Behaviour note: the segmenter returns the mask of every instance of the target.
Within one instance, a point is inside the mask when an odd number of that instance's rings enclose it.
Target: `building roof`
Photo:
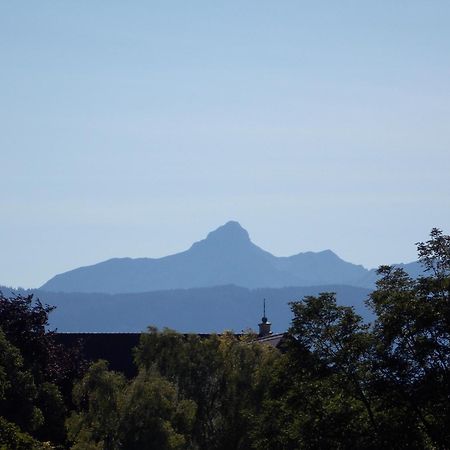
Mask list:
[[[275,348],[278,348],[281,342],[286,335],[286,333],[279,333],[277,334],[271,334],[266,336],[260,337],[256,339],[256,342],[260,343],[267,344]]]

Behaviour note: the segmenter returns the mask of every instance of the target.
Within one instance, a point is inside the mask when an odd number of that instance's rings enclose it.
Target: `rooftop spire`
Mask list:
[[[262,337],[272,334],[271,329],[271,324],[268,320],[266,316],[266,300],[264,297],[263,304],[263,316],[259,325],[259,336]]]
[[[263,323],[267,323],[268,320],[266,316],[266,300],[264,297],[263,304],[263,314],[262,321]]]

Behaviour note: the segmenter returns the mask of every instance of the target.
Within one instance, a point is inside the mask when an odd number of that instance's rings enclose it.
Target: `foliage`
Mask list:
[[[450,238],[433,228],[429,241],[418,244],[419,259],[427,270],[426,275],[413,280],[400,268],[380,266],[377,288],[370,296],[367,303],[374,311],[376,318],[373,324],[364,324],[351,308],[337,305],[334,293],[325,293],[292,303],[293,319],[291,333],[296,339],[291,340],[287,349],[288,362],[274,378],[268,398],[273,410],[278,409],[283,417],[280,436],[286,436],[281,443],[263,427],[259,430],[266,441],[265,448],[417,448],[444,449],[450,447],[450,408],[448,400],[450,396],[450,297],[449,292],[450,256]]]
[[[382,277],[368,301],[377,315],[374,327],[374,334],[377,339],[377,360],[374,368],[378,381],[377,389],[386,394],[383,398],[386,403],[400,407],[409,412],[409,422],[413,421],[431,443],[437,448],[448,448],[450,444],[450,431],[448,427],[450,420],[450,333],[450,236],[444,236],[440,230],[433,228],[429,241],[418,243],[419,258],[427,270],[427,275],[413,280],[402,269],[384,266],[378,270]]]
[[[32,432],[42,425],[43,421],[42,413],[36,404],[38,392],[32,375],[29,371],[25,369],[23,359],[18,349],[9,343],[0,328],[0,408],[1,416],[10,421],[16,424],[22,429],[28,432]]]
[[[293,375],[296,379],[296,390],[288,392],[289,402],[298,405],[302,400],[305,412],[296,419],[297,427],[302,432],[296,437],[307,446],[346,448],[370,448],[377,428],[373,401],[368,390],[368,377],[371,347],[371,336],[366,325],[359,316],[355,314],[352,308],[337,305],[334,294],[324,293],[316,297],[308,296],[301,302],[291,304],[294,317],[290,332],[297,338],[289,353],[295,364],[298,373]],[[302,355],[300,359],[295,359],[298,354]]]
[[[48,314],[55,309],[48,305],[44,305],[38,300],[33,298],[33,294],[27,295],[15,295],[11,297],[6,297],[0,291],[0,326],[11,344],[18,348],[23,358],[25,367],[31,371],[37,383],[50,382],[62,387],[64,391],[71,391],[73,379],[81,376],[85,368],[78,348],[69,350],[57,344],[54,338],[55,331],[49,331]]]
[[[195,410],[193,402],[179,398],[176,387],[166,380],[155,374],[140,373],[134,380],[128,383],[122,375],[108,371],[106,361],[99,361],[91,366],[83,379],[74,388],[74,400],[79,412],[73,412],[67,422],[70,438],[74,443],[73,449],[101,448],[106,450],[121,449],[181,449],[185,446]]]
[[[82,363],[75,351],[67,351],[55,343],[53,332],[48,331],[48,314],[54,309],[35,300],[32,295],[5,297],[0,291],[0,415],[36,439],[42,441],[51,441],[58,444],[64,444],[66,439],[65,422],[66,408],[70,405],[67,395],[71,392],[74,379],[82,370]]]
[[[290,363],[287,369],[293,384],[286,389],[285,407],[293,421],[288,433],[301,448],[362,448],[366,449],[387,448],[425,448],[426,440],[417,424],[411,421],[408,410],[397,405],[390,405],[383,396],[388,393],[377,390],[380,385],[375,368],[378,363],[377,354],[378,341],[369,324],[364,324],[351,308],[337,305],[334,294],[324,293],[316,297],[309,297],[292,305],[294,316],[291,332],[297,337],[289,345],[288,356]]]
[[[139,450],[143,448],[156,449],[183,449],[187,443],[195,414],[195,405],[192,401],[180,398],[175,385],[155,373],[150,373],[142,371],[125,390],[121,399],[120,410],[121,414],[120,431],[122,448]]]
[[[73,413],[68,421],[69,439],[77,444],[74,448],[81,448],[89,442],[99,445],[106,450],[117,448],[119,439],[118,434],[119,419],[118,406],[118,398],[125,385],[125,379],[123,375],[108,371],[106,361],[99,361],[91,366],[82,380],[75,385],[73,393],[74,403],[82,413]]]
[[[53,448],[49,443],[43,443],[34,439],[28,434],[21,431],[19,427],[13,423],[9,422],[1,416],[0,419],[0,450],[43,450],[47,449],[49,450]]]
[[[146,370],[153,370],[175,383],[183,396],[193,400],[197,406],[193,434],[193,442],[198,448],[211,449],[250,448],[250,436],[248,432],[254,412],[259,406],[261,386],[265,379],[262,374],[264,366],[281,355],[267,346],[262,346],[246,339],[239,339],[231,333],[202,337],[195,335],[182,335],[167,329],[160,332],[154,328],[150,328],[148,333],[144,334],[136,354],[137,365]]]
[[[35,439],[25,431],[34,432],[44,423],[44,417],[37,405],[38,390],[35,385],[32,374],[24,368],[23,359],[18,349],[9,343],[0,328],[0,445],[1,450],[35,450],[53,448],[50,444],[46,444]]]

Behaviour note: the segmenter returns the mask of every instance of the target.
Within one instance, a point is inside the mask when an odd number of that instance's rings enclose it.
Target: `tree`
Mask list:
[[[15,295],[11,297],[5,297],[0,291],[0,325],[8,341],[19,350],[23,358],[26,368],[30,369],[37,381],[49,380],[52,376],[51,351],[53,347],[52,333],[47,331],[48,325],[48,315],[54,308],[47,305],[43,305],[39,300],[34,301],[32,294],[26,296],[20,295]]]
[[[0,409],[0,414],[37,439],[61,444],[65,443],[66,435],[64,422],[67,407],[71,406],[70,396],[74,380],[84,369],[84,363],[77,349],[67,351],[55,342],[54,332],[48,330],[48,315],[54,308],[43,304],[38,300],[34,300],[33,295],[16,295],[6,298],[0,291],[0,330],[3,347],[9,351],[5,354],[16,355],[16,373],[9,375],[11,381]],[[14,366],[8,365],[10,371]]]
[[[374,333],[378,343],[376,373],[378,390],[388,404],[407,410],[411,421],[417,422],[417,427],[424,435],[424,446],[429,444],[436,448],[450,448],[450,431],[448,425],[450,421],[450,341],[450,237],[443,235],[442,230],[432,229],[429,241],[417,243],[419,258],[427,273],[417,279],[410,278],[402,269],[389,266],[381,266],[378,272],[381,276],[376,289],[371,295],[368,303],[373,309],[377,316],[374,327]]]
[[[55,448],[49,443],[42,443],[32,438],[29,434],[25,433],[18,427],[15,424],[8,421],[2,417],[0,417],[0,449],[5,450],[50,450]]]
[[[44,420],[42,412],[37,405],[38,390],[35,384],[31,372],[24,367],[23,359],[18,349],[9,343],[0,328],[0,415],[6,420],[15,424],[23,431],[32,433],[42,425]]]
[[[55,332],[49,329],[48,315],[56,308],[42,304],[39,299],[34,299],[33,294],[27,295],[14,295],[6,298],[0,291],[0,326],[9,342],[20,350],[25,367],[31,371],[37,383],[48,382],[58,385],[66,396],[65,400],[69,400],[73,386],[73,380],[82,376],[86,368],[86,362],[82,357],[79,347],[68,349],[58,344],[55,339]]]
[[[137,377],[124,391],[120,403],[120,424],[121,448],[132,450],[149,449],[161,449],[180,450],[186,448],[190,440],[190,434],[194,420],[196,407],[194,401],[181,398],[176,386],[156,373],[141,371]]]
[[[264,366],[270,365],[280,354],[270,347],[254,343],[254,336],[240,339],[231,333],[225,333],[221,336],[213,335],[202,337],[195,335],[183,335],[167,329],[161,332],[154,328],[150,328],[148,333],[143,334],[136,355],[136,361],[141,370],[156,372],[176,385],[182,397],[194,401],[196,405],[196,412],[193,427],[192,438],[195,448],[206,449],[250,449],[252,439],[250,431],[255,415],[259,412],[264,389],[263,384],[268,379],[264,375]]]
[[[175,386],[155,373],[140,373],[132,382],[127,382],[122,375],[108,370],[106,361],[100,361],[91,365],[84,378],[74,387],[74,401],[77,407],[77,412],[73,412],[67,422],[69,437],[74,444],[73,449],[136,450],[142,449],[173,450],[184,448],[189,439],[189,434],[195,411],[195,404],[191,401],[180,398]]]
[[[220,339],[216,334],[204,339],[196,335],[185,336],[167,328],[160,332],[155,327],[150,327],[147,333],[143,334],[136,355],[136,363],[141,370],[150,371],[155,371],[178,387],[183,396],[194,401],[197,407],[196,418],[194,425],[194,439],[200,448],[215,448],[220,440],[219,435],[223,428],[223,421],[221,411],[221,406],[226,385],[224,361],[220,353]]]
[[[369,385],[370,379],[369,374],[372,348],[373,344],[368,325],[349,307],[336,305],[335,293],[321,293],[318,297],[308,296],[301,301],[291,303],[293,318],[290,331],[296,339],[292,341],[287,356],[291,360],[293,383],[287,390],[287,401],[294,410],[291,415],[295,440],[304,447],[332,448],[376,448],[380,443],[379,421],[375,403],[371,395]]]
[[[118,432],[119,426],[119,398],[126,383],[124,376],[115,372],[108,371],[107,361],[98,361],[90,366],[83,379],[74,386],[73,399],[78,412],[72,412],[67,422],[69,439],[75,443],[73,449],[96,448],[101,448],[105,450],[113,450],[118,448],[119,442],[119,436]]]

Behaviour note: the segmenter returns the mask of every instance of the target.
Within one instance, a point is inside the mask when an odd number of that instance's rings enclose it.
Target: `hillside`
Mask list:
[[[229,285],[209,288],[199,288],[159,291],[133,294],[75,293],[58,293],[39,290],[22,291],[22,293],[32,293],[44,303],[57,307],[50,315],[50,326],[61,332],[142,332],[150,325],[173,328],[181,332],[195,332],[199,333],[220,332],[224,330],[239,332],[248,328],[256,330],[262,315],[262,299],[267,298],[267,315],[272,322],[275,333],[285,331],[290,325],[291,320],[290,301],[299,300],[308,295],[316,295],[320,292],[332,291],[337,293],[337,299],[340,304],[352,306],[368,321],[372,316],[363,303],[369,293],[369,289],[346,286],[330,285],[326,286],[250,289]],[[3,288],[4,294],[9,295],[9,289]]]

